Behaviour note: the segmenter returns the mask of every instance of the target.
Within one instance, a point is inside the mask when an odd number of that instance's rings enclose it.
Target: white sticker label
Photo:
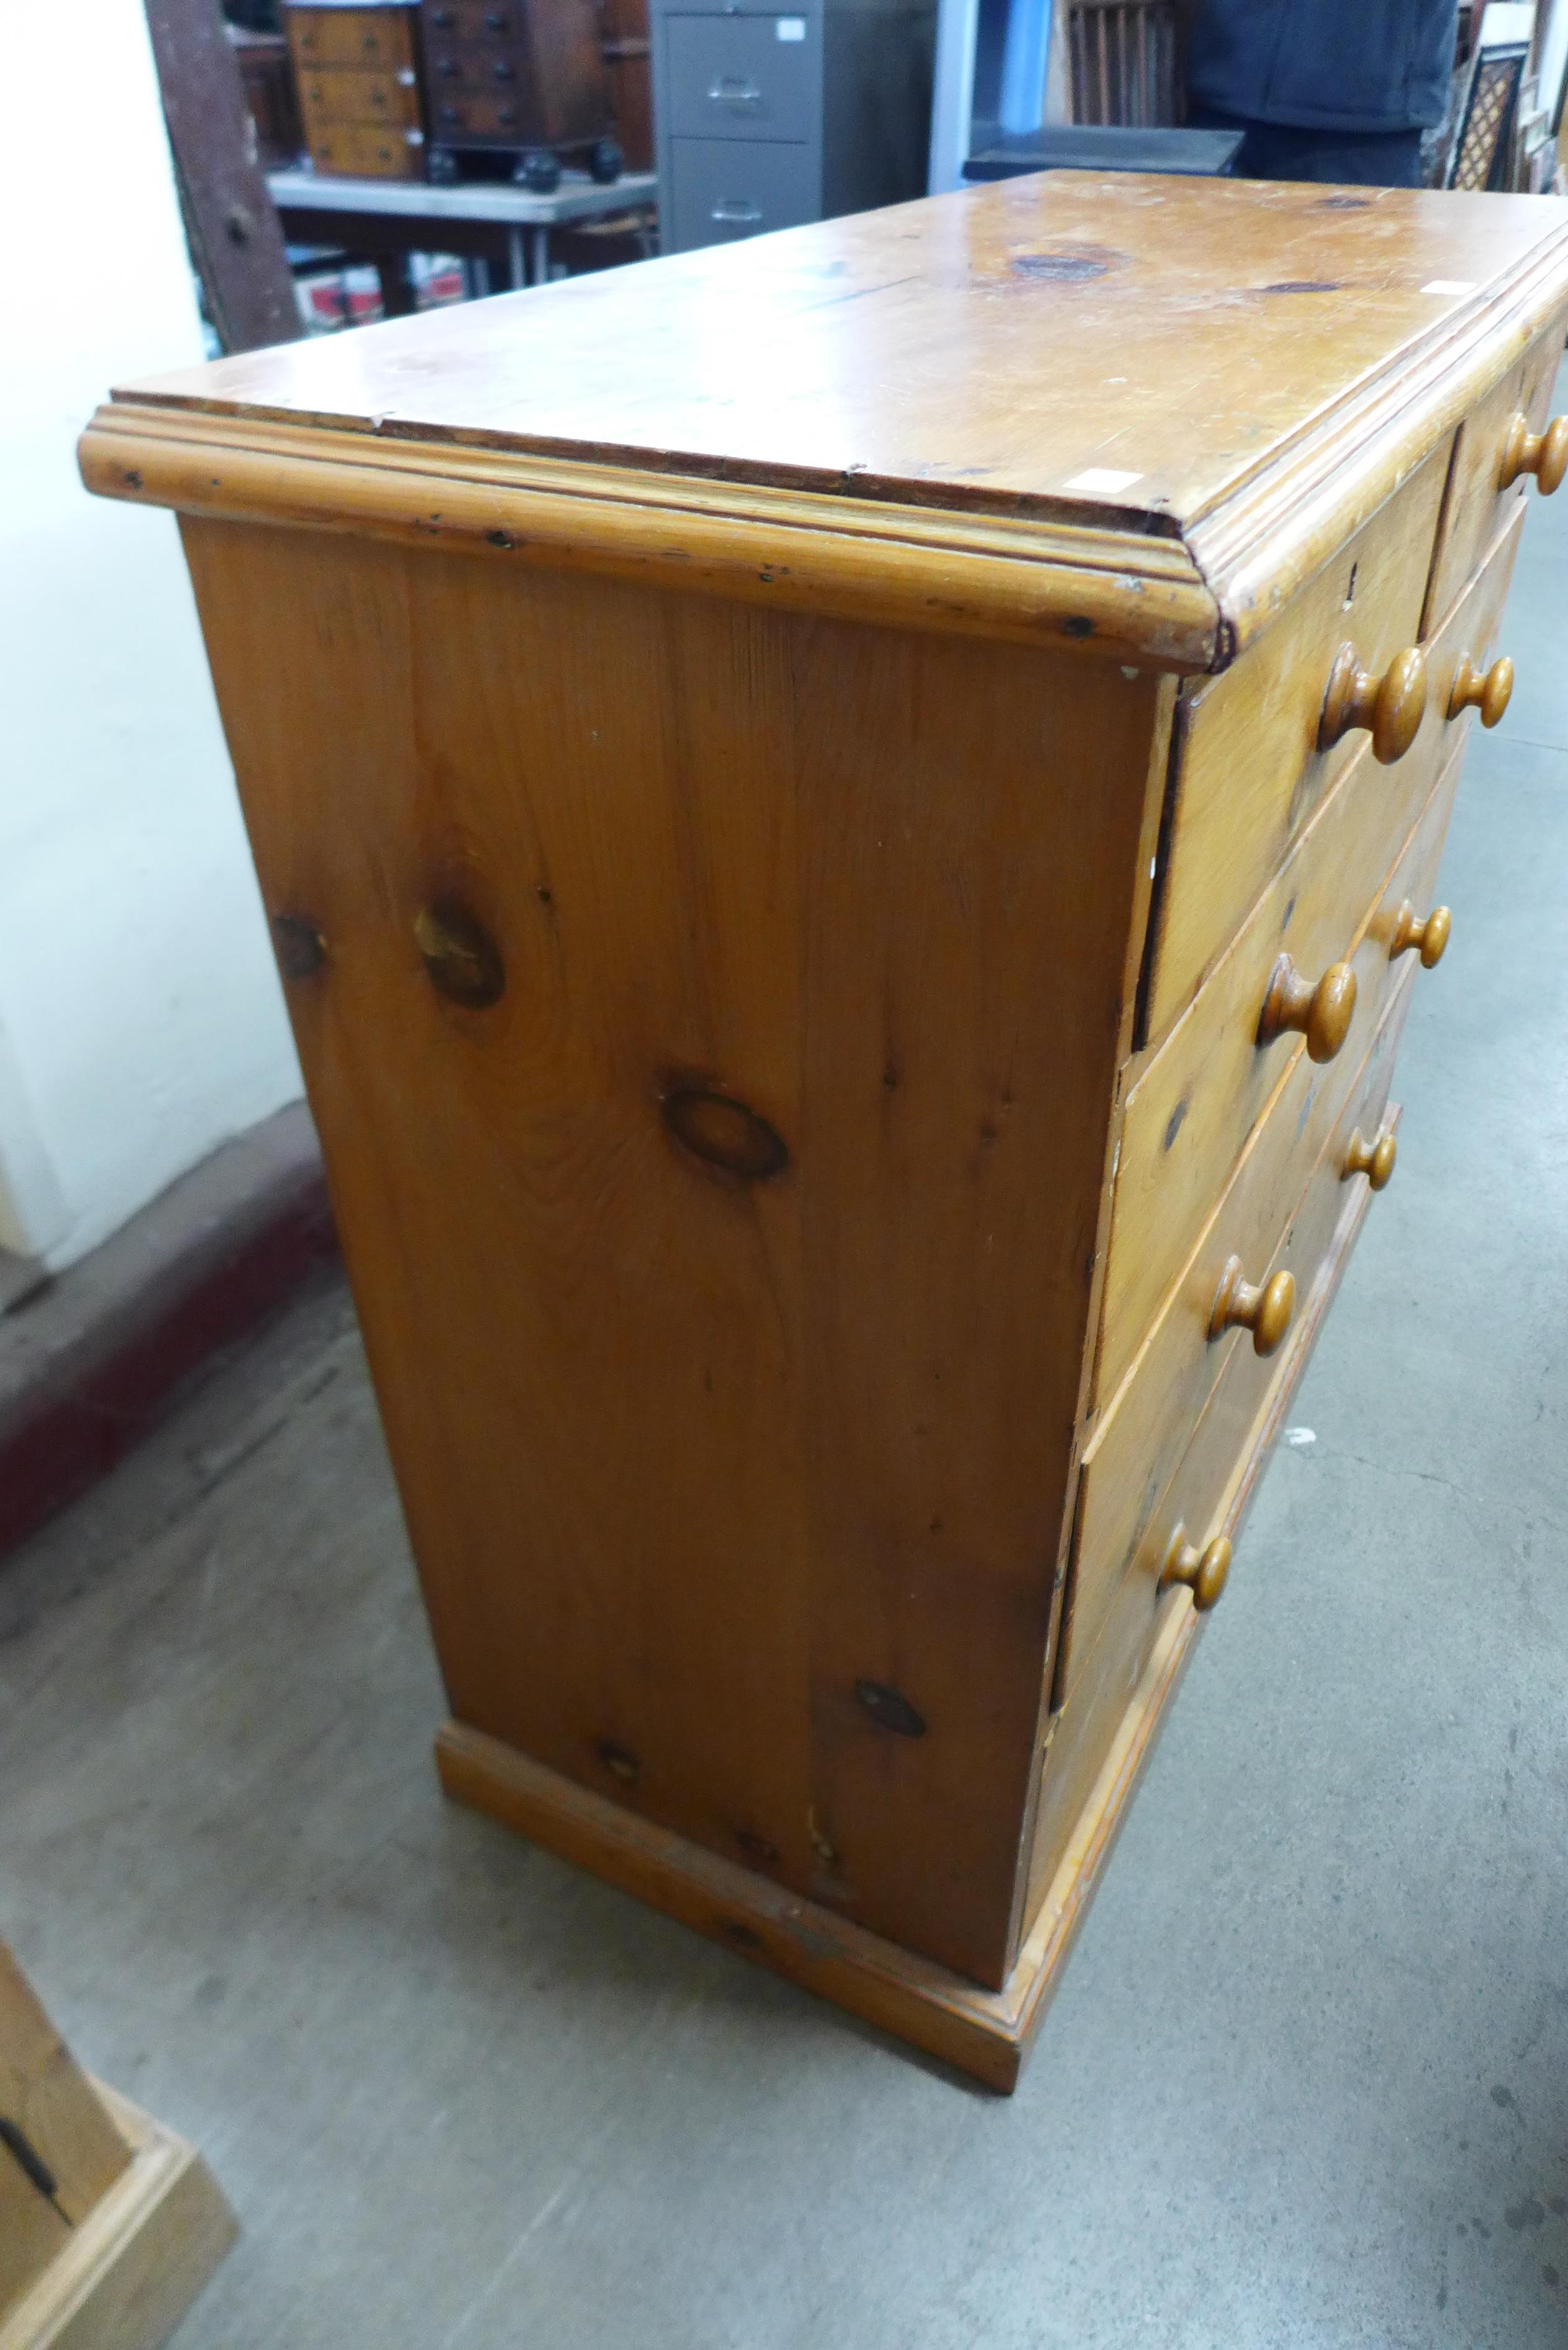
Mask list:
[[[776,38],[781,42],[804,42],[806,35],[806,22],[803,17],[780,17],[775,23]]]
[[[1436,279],[1424,285],[1419,290],[1425,295],[1449,296],[1462,296],[1473,294],[1477,290],[1474,281],[1464,281]]]
[[[1090,468],[1069,479],[1063,486],[1070,491],[1115,493],[1128,488],[1142,477],[1139,472],[1101,468]]]

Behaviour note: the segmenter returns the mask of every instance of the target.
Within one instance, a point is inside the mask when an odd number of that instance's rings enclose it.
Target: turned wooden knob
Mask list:
[[[1231,1327],[1245,1327],[1252,1331],[1254,1352],[1260,1357],[1268,1357],[1277,1350],[1289,1330],[1295,1305],[1295,1281],[1288,1271],[1281,1271],[1262,1284],[1253,1285],[1245,1280],[1241,1258],[1233,1256],[1227,1261],[1214,1301],[1208,1334],[1211,1341]]]
[[[1334,963],[1314,984],[1302,976],[1288,955],[1281,955],[1273,969],[1258,1025],[1258,1044],[1266,1045],[1289,1030],[1305,1035],[1309,1057],[1315,1063],[1325,1063],[1336,1056],[1346,1040],[1355,1010],[1357,985],[1354,972],[1347,963]]]
[[[1407,753],[1419,730],[1426,706],[1427,673],[1425,655],[1418,647],[1397,652],[1381,680],[1361,668],[1354,644],[1341,645],[1331,668],[1319,726],[1319,749],[1328,749],[1351,730],[1370,729],[1374,758],[1387,765]]]
[[[1553,494],[1568,473],[1568,416],[1552,419],[1542,434],[1531,432],[1526,415],[1516,412],[1509,426],[1503,442],[1499,481],[1500,489],[1505,489],[1525,473],[1534,473],[1542,496]]]
[[[1393,1174],[1397,1160],[1397,1139],[1393,1132],[1384,1129],[1369,1143],[1357,1129],[1353,1131],[1346,1152],[1342,1180],[1348,1180],[1357,1174],[1366,1174],[1371,1191],[1377,1193],[1386,1188]]]
[[[1483,671],[1478,670],[1467,654],[1460,660],[1455,671],[1446,715],[1450,721],[1458,717],[1467,706],[1478,709],[1483,728],[1495,728],[1509,706],[1514,681],[1514,666],[1510,657],[1501,657]]]
[[[1232,1557],[1232,1544],[1221,1535],[1201,1549],[1188,1542],[1184,1526],[1179,1525],[1172,1537],[1161,1574],[1159,1588],[1163,1590],[1177,1585],[1185,1586],[1191,1593],[1195,1610],[1204,1613],[1216,1604],[1225,1586]]]
[[[1440,962],[1449,941],[1451,927],[1451,913],[1446,906],[1435,907],[1424,920],[1417,919],[1411,902],[1407,899],[1398,908],[1389,950],[1390,960],[1411,949],[1418,951],[1422,967],[1430,970]]]

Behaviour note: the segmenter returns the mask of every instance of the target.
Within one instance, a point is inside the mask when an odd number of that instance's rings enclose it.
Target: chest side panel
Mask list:
[[[458,1718],[981,1981],[1000,1979],[1051,1620],[1154,738],[1168,692],[1116,668],[296,533],[188,524],[187,545],[269,915],[277,922],[291,1006],[442,1667]]]

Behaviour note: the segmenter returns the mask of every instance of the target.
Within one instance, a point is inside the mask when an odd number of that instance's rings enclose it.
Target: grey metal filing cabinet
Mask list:
[[[663,250],[677,252],[915,197],[925,192],[935,26],[935,0],[820,0],[789,14],[741,0],[731,5],[692,5],[692,0],[651,0],[652,57]]]

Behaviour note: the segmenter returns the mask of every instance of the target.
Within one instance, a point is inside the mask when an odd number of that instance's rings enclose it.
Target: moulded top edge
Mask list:
[[[227,359],[130,389],[136,400],[444,445],[530,452],[627,469],[879,499],[962,513],[1068,520],[1147,536],[1181,534],[1272,471],[1288,476],[1298,452],[1375,393],[1387,404],[1419,380],[1426,398],[1447,346],[1473,342],[1525,279],[1568,298],[1568,203],[1542,198],[1053,172]]]

